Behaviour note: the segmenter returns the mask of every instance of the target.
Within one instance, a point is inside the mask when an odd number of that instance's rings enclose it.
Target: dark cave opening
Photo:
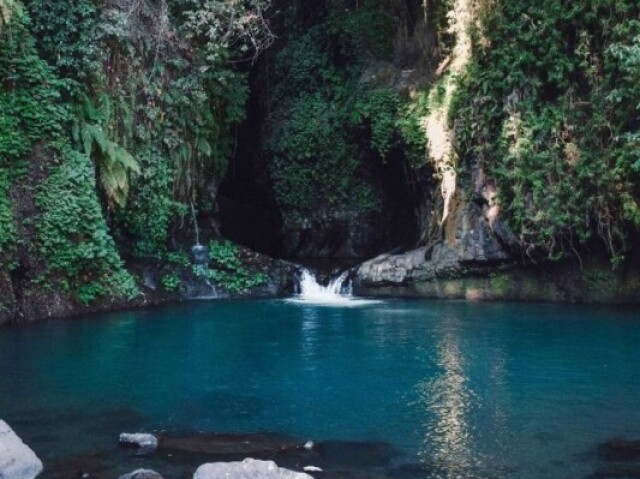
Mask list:
[[[224,237],[261,253],[274,257],[282,257],[284,254],[282,238],[282,218],[272,190],[266,162],[261,154],[262,127],[266,112],[258,94],[253,91],[247,103],[247,118],[237,129],[235,151],[226,176],[220,187],[217,198],[219,210],[221,232]]]

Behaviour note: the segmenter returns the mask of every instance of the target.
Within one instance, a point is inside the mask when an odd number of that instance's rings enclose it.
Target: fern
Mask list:
[[[95,159],[101,186],[105,194],[108,204],[112,208],[116,205],[120,207],[125,206],[130,186],[129,179],[130,174],[140,174],[141,170],[137,161],[126,149],[110,139],[103,126],[107,124],[111,117],[112,109],[111,102],[108,97],[102,96],[99,107],[95,107],[85,95],[78,111],[78,117],[72,129],[72,136],[77,145],[80,145],[85,154]]]

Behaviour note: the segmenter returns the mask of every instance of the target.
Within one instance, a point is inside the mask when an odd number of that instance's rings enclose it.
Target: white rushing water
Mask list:
[[[339,276],[331,279],[328,285],[324,286],[319,283],[315,275],[305,268],[300,275],[299,286],[299,294],[291,301],[307,303],[318,305],[335,306],[353,306],[377,303],[378,301],[359,299],[352,295],[352,291],[351,282],[348,278],[349,271],[342,272]]]

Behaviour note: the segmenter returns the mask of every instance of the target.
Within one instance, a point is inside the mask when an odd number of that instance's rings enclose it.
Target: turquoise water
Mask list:
[[[326,307],[272,300],[235,302],[201,302],[175,307],[0,329],[0,413],[47,464],[73,456],[116,454],[118,432],[148,430],[178,432],[247,432],[270,431],[318,441],[387,442],[398,452],[393,466],[408,465],[423,478],[586,478],[600,467],[594,448],[612,438],[640,439],[640,313],[632,311],[543,305],[389,301],[355,307]]]

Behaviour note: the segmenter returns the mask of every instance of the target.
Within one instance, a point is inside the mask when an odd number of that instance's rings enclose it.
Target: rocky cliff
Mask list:
[[[290,266],[267,257],[365,264],[358,269],[356,285],[361,292],[449,297],[630,301],[637,286],[634,269],[640,228],[640,121],[635,107],[640,101],[640,32],[637,1],[621,0],[606,10],[599,2],[550,0],[541,6],[527,1],[413,0],[250,1],[237,2],[13,0],[0,3],[0,321],[45,317],[145,304],[214,292],[227,295],[286,291]],[[188,255],[196,242],[210,247],[212,254],[204,264],[192,264]],[[614,285],[599,296],[589,292],[607,284]]]

